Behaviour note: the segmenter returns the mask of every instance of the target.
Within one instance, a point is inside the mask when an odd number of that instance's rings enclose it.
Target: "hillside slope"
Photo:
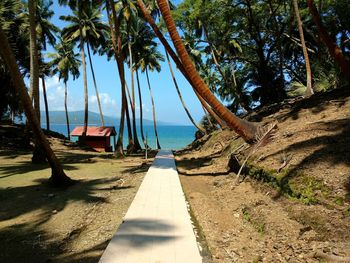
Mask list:
[[[239,165],[236,160],[242,161],[249,151],[244,146],[243,141],[230,131],[221,131],[205,137],[177,154],[177,164],[183,186],[193,212],[207,241],[215,262],[320,262],[350,261],[350,123],[350,95],[348,91],[335,91],[304,100],[292,101],[262,109],[250,115],[248,119],[265,123],[278,120],[278,136],[271,142],[257,151],[244,170],[245,179],[237,187],[234,182]]]

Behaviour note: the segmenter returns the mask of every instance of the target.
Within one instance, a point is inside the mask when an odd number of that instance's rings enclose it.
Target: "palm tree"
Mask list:
[[[174,84],[175,87],[181,102],[184,109],[188,117],[194,126],[200,131],[204,133],[205,133],[205,129],[197,125],[190,113],[183,99],[180,91],[174,74],[169,57],[169,56],[165,49],[165,51],[167,60],[172,77]]]
[[[41,147],[45,153],[47,159],[50,165],[52,172],[50,180],[53,184],[59,186],[72,184],[74,181],[67,176],[64,171],[61,164],[52,150],[49,143],[40,127],[40,123],[38,117],[35,112],[32,106],[31,100],[28,94],[20,71],[16,62],[16,59],[11,48],[6,35],[0,26],[0,53],[8,68],[12,77],[13,82],[17,92],[20,94],[20,98],[22,102],[27,118],[30,124],[37,142]]]
[[[167,0],[157,0],[158,5],[165,23],[177,52],[188,76],[191,80],[196,90],[213,108],[220,117],[233,129],[248,142],[254,141],[257,129],[258,128],[254,125],[237,117],[224,106],[221,103],[213,94],[201,78],[195,68],[187,52],[177,31],[176,26],[172,18]]]
[[[321,39],[328,49],[329,52],[336,62],[340,67],[348,81],[350,84],[350,67],[340,48],[335,44],[327,32],[325,28],[322,23],[320,16],[316,7],[314,4],[313,0],[307,0],[308,7],[312,16],[313,20],[316,25]]]
[[[154,40],[155,36],[145,22],[138,19],[135,24],[134,31],[134,39],[132,47],[134,51],[134,70],[136,71],[136,75],[138,88],[138,92],[140,108],[140,127],[142,140],[146,148],[148,147],[147,143],[145,139],[143,128],[143,110],[142,95],[138,72],[138,71],[141,66],[141,64],[145,62],[144,58],[147,56],[150,47],[156,47],[157,43]]]
[[[158,27],[153,19],[152,14],[152,13],[148,11],[147,7],[144,4],[142,0],[136,0],[137,3],[144,17],[144,18],[149,24],[152,28],[154,32],[163,45],[166,50],[173,60],[180,71],[184,76],[190,84],[203,107],[216,121],[222,128],[227,126],[226,125],[217,115],[202,97],[194,88],[194,84],[191,79],[190,79],[181,62],[167,41]]]
[[[54,2],[51,0],[47,1],[39,0],[36,6],[36,29],[38,42],[38,46],[40,50],[46,50],[47,43],[54,47],[56,39],[55,35],[61,30],[56,26],[48,20],[55,14],[50,8]],[[46,118],[46,123],[48,131],[50,128],[48,106],[45,81],[45,76],[49,75],[50,71],[44,61],[43,62],[41,51],[38,55],[39,57],[39,73],[42,83],[44,99]]]
[[[125,118],[124,118],[127,113],[127,104],[125,84],[126,84],[125,79],[124,65],[123,62],[124,60],[122,50],[122,42],[120,32],[120,24],[116,12],[114,2],[111,0],[105,0],[105,3],[112,41],[113,50],[115,59],[117,63],[120,78],[121,86],[121,98],[122,102],[121,107],[121,115],[120,119],[119,132],[117,142],[115,148],[115,157],[124,157],[123,142],[123,135]],[[128,136],[130,137],[130,132]],[[130,138],[129,142],[130,144]]]
[[[298,0],[293,0],[293,5],[297,21],[298,29],[300,37],[303,52],[305,63],[307,78],[307,88],[305,94],[306,96],[310,96],[314,94],[314,92],[312,86],[312,75],[310,62],[306,45],[304,36],[303,27],[298,5]]]
[[[133,140],[133,148],[129,151],[137,151],[141,149],[141,146],[139,142],[137,133],[136,124],[136,117],[135,96],[134,73],[133,58],[133,54],[132,50],[134,49],[134,44],[136,40],[139,36],[139,20],[137,16],[133,15],[129,16],[124,16],[126,21],[126,38],[127,38],[125,46],[127,46],[127,51],[124,52],[126,58],[128,55],[129,61],[129,66],[131,77],[131,91],[132,95],[130,101],[132,116]],[[125,6],[123,10],[129,10],[125,8],[130,8],[129,6]],[[118,11],[122,13],[122,10]]]
[[[79,58],[78,60],[79,55],[74,52],[74,46],[73,42],[60,38],[60,43],[55,46],[56,53],[48,53],[48,57],[52,59],[48,64],[53,68],[52,72],[55,74],[58,73],[59,79],[63,80],[65,88],[65,100],[64,100],[67,129],[68,138],[70,141],[70,132],[68,111],[67,104],[67,83],[69,78],[69,74],[73,75],[73,79],[79,78],[80,73],[79,68],[81,64]]]
[[[156,135],[156,140],[157,148],[161,150],[161,147],[159,141],[156,122],[156,116],[154,99],[153,97],[152,90],[149,79],[148,69],[151,71],[157,70],[155,71],[160,72],[161,68],[159,61],[164,61],[164,57],[157,50],[155,46],[145,46],[143,51],[142,56],[139,61],[139,63],[141,71],[146,73],[147,82],[149,91],[150,92],[152,107],[153,118],[155,137]]]
[[[30,41],[30,89],[32,93],[32,97],[34,100],[34,109],[36,113],[37,117],[39,121],[39,128],[40,126],[40,113],[39,90],[39,52],[37,40],[36,23],[36,4],[34,0],[29,0],[28,3],[29,19]],[[46,158],[45,154],[43,150],[40,146],[40,142],[37,140],[35,140],[35,145],[32,158],[33,163],[46,163]]]
[[[101,17],[100,10],[96,4],[85,1],[78,1],[78,3],[71,3],[71,7],[73,7],[73,15],[69,16],[59,16],[64,21],[72,23],[64,28],[62,32],[63,37],[75,43],[79,43],[83,68],[84,90],[84,96],[85,100],[84,109],[84,124],[83,139],[86,135],[88,123],[88,91],[86,71],[85,50],[85,42],[88,46],[88,52],[90,64],[92,67],[91,54],[90,56],[89,44],[95,48],[97,48],[98,44],[104,42],[104,37],[108,29],[107,25],[101,22]],[[96,85],[95,87],[96,95],[98,101],[102,125],[104,125],[103,119],[103,115],[101,110],[101,106],[99,102],[99,97]],[[96,82],[94,76],[94,84]]]
[[[42,83],[43,94],[44,100],[45,110],[46,120],[46,124],[47,130],[50,130],[50,126],[49,113],[47,96],[45,80],[45,76],[49,76],[51,75],[51,71],[49,65],[42,60],[40,62],[40,68],[39,72]]]

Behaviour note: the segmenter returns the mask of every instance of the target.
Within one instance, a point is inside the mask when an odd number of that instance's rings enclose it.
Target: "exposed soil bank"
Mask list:
[[[202,228],[215,262],[322,262],[348,261],[350,254],[350,103],[349,92],[336,91],[331,93],[315,96],[309,99],[269,107],[251,115],[250,119],[264,123],[278,120],[278,136],[272,142],[258,150],[245,170],[246,179],[238,186],[234,185],[235,175],[238,166],[236,158],[241,162],[249,150],[236,150],[244,143],[230,131],[217,132],[177,153],[177,164],[182,184],[191,206],[193,213]],[[230,158],[234,151],[236,157]]]

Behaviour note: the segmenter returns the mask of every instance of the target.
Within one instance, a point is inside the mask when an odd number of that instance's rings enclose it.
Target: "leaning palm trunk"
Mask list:
[[[140,84],[138,72],[138,70],[136,70],[136,76],[138,88],[138,92],[140,108],[140,126],[141,136],[143,143],[145,147],[145,148],[149,148],[148,147],[144,134],[143,125],[143,109],[142,96]]]
[[[328,49],[329,53],[333,57],[335,61],[340,67],[348,81],[350,84],[350,67],[346,59],[342,53],[340,48],[335,44],[327,32],[322,23],[320,16],[316,7],[314,4],[313,0],[307,0],[308,7],[312,16],[314,23],[315,23],[321,39]]]
[[[48,141],[40,127],[40,123],[38,117],[33,109],[31,100],[28,94],[14,55],[9,44],[6,36],[1,27],[0,28],[0,51],[1,55],[5,62],[10,72],[16,91],[20,96],[25,113],[34,135],[36,139],[36,141],[43,150],[50,165],[52,172],[50,180],[55,186],[67,185],[74,183],[64,172],[62,167],[59,161],[56,156],[52,150]]]
[[[91,56],[90,51],[90,47],[88,42],[87,44],[88,56],[91,70],[94,84],[95,91],[98,105],[100,117],[102,127],[106,126],[105,125],[103,116],[102,109],[100,101],[100,98],[96,82],[96,80],[93,65]]]
[[[142,0],[136,0],[138,5],[144,16],[146,20],[150,25],[152,28],[154,32],[165,48],[168,53],[172,58],[178,68],[190,84],[192,87],[194,89],[194,85],[190,78],[188,77],[187,73],[184,68],[181,61],[180,61],[175,53],[161,32],[147,9]],[[206,101],[200,97],[198,93],[194,90],[196,95],[204,108],[206,108],[209,113],[217,122],[222,128],[226,126],[220,119],[214,111],[208,106]]]
[[[237,133],[245,140],[249,142],[254,142],[255,138],[257,127],[251,123],[241,119],[236,116],[231,112],[216,98],[202,79],[199,75],[194,66],[177,31],[175,24],[171,16],[169,5],[167,0],[157,0],[158,5],[174,45],[182,63],[187,74],[193,83],[196,90],[206,101],[215,111],[227,124],[231,128]]]
[[[156,116],[154,100],[150,83],[148,74],[148,70],[146,66],[146,76],[149,90],[152,104],[153,120],[154,126],[154,130],[156,138],[156,141],[157,149],[161,149],[161,147],[159,141],[157,129],[156,122]]]
[[[39,75],[38,48],[36,36],[36,24],[35,20],[36,8],[36,1],[32,0],[29,0],[28,3],[29,16],[30,32],[30,89],[32,92],[32,98],[34,101],[34,109],[36,114],[39,121],[39,128],[40,126],[40,112],[39,89]],[[46,163],[46,157],[42,148],[41,150],[40,143],[35,139],[35,145],[32,158],[32,163]]]
[[[197,97],[201,103],[203,107],[214,119],[218,125],[222,128],[226,128],[227,126],[222,120],[213,110],[206,102],[198,92],[194,89],[194,91]]]
[[[133,66],[132,54],[131,45],[130,41],[128,41],[129,59],[129,65],[131,77],[131,87],[132,97],[130,102],[131,106],[132,116],[132,121],[133,137],[133,141],[134,147],[133,151],[137,151],[141,149],[141,146],[138,139],[136,125],[136,119],[135,100],[135,94]]]
[[[50,130],[50,126],[49,115],[48,103],[46,90],[45,79],[43,75],[42,78],[42,84],[44,100],[45,106],[46,122],[47,130]]]
[[[293,4],[297,22],[298,26],[298,29],[302,47],[305,63],[307,78],[307,88],[305,94],[306,96],[310,96],[314,94],[314,92],[312,86],[312,75],[310,62],[306,45],[304,35],[302,24],[302,21],[300,15],[298,6],[298,2],[297,0],[293,0]]]
[[[66,81],[64,82],[65,86],[65,97],[64,102],[65,110],[66,120],[67,128],[68,140],[70,140],[70,130],[69,117],[68,113],[67,100],[67,83]]]
[[[203,128],[197,125],[190,113],[183,99],[180,91],[175,77],[174,74],[170,61],[168,53],[167,53],[165,49],[165,51],[167,60],[172,77],[174,84],[176,90],[181,102],[184,109],[189,119],[196,128],[200,131],[204,133],[206,132]]]

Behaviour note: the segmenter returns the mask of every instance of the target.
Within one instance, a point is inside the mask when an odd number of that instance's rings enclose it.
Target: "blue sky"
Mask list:
[[[184,125],[191,125],[181,104],[173,84],[167,62],[161,63],[162,69],[161,73],[150,73],[150,80],[153,91],[155,102],[157,118],[160,121],[174,123]],[[102,104],[102,108],[104,115],[116,117],[120,116],[120,107],[121,103],[120,94],[120,82],[115,60],[107,61],[107,57],[94,55],[93,61],[96,78]],[[173,68],[176,72],[176,78],[183,95],[185,101],[191,113],[198,122],[203,115],[203,110],[190,86],[179,71],[177,71],[173,62]],[[47,93],[49,102],[49,110],[64,110],[64,87],[62,83],[55,76],[46,80]],[[84,110],[83,75],[81,67],[81,75],[75,82],[71,78],[68,82],[68,111]],[[140,80],[143,97],[144,118],[152,120],[152,111],[150,98],[145,75],[140,73]],[[88,94],[89,92],[89,111],[98,112],[96,98],[90,69],[87,63]],[[55,0],[52,8],[56,14],[51,21],[62,29],[66,24],[58,18],[59,16],[71,14],[69,8],[59,6]],[[130,73],[125,65],[126,75],[126,79],[130,88]],[[158,47],[164,56],[163,46],[159,43]],[[137,102],[136,107],[139,109],[138,97],[135,98]],[[40,108],[44,109],[43,101]],[[102,19],[106,19],[106,13]],[[53,51],[50,47],[47,51]],[[137,112],[137,118],[139,113]]]

